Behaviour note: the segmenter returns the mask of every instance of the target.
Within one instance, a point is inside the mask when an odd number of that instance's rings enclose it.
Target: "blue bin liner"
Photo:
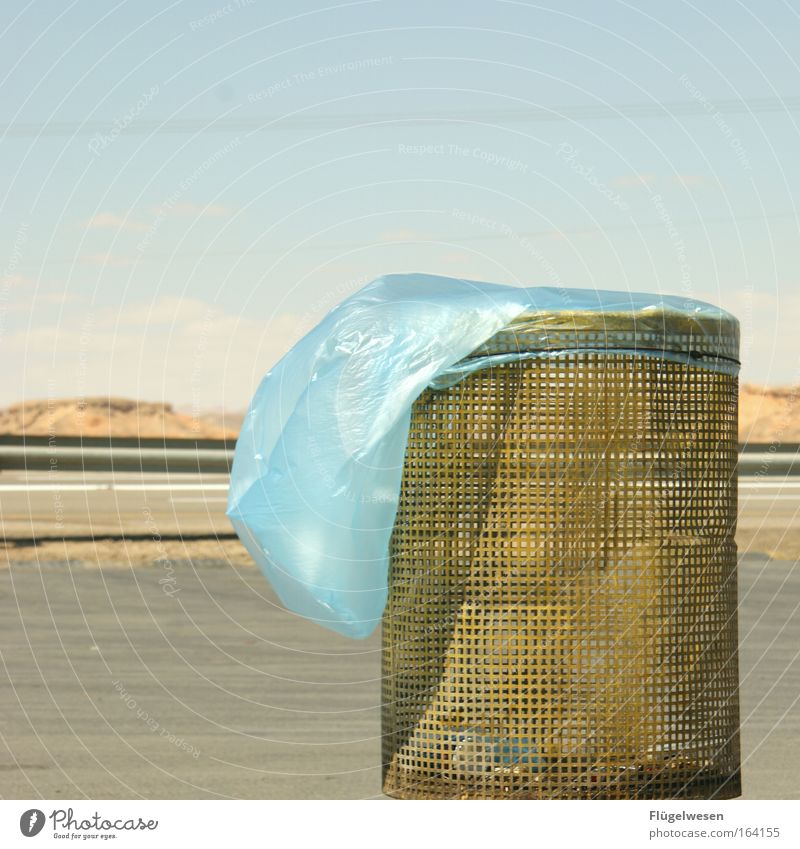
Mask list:
[[[631,312],[644,316],[656,309],[694,315],[709,321],[736,322],[730,314],[714,306],[685,298],[636,293],[542,287],[522,288],[422,274],[382,276],[337,306],[263,377],[246,414],[236,448],[226,511],[237,533],[287,609],[352,638],[368,637],[379,623],[387,598],[388,548],[398,502],[411,407],[425,388],[450,386],[478,368],[531,356],[558,356],[558,351],[526,351],[463,359],[523,313],[563,311]],[[691,363],[693,355],[641,350],[641,354]],[[709,368],[735,369],[736,365],[720,360],[703,364]]]

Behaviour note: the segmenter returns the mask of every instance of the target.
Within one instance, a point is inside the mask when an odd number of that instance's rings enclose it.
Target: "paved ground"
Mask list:
[[[113,568],[19,565],[0,573],[2,667],[0,671],[0,795],[4,797],[175,798],[231,797],[240,798],[379,797],[379,645],[376,637],[362,643],[342,639],[278,610],[264,580],[255,569],[183,563],[170,575],[160,567]],[[741,668],[745,797],[752,798],[800,798],[800,659],[800,565],[749,556],[741,564]]]
[[[362,643],[346,640],[287,614],[277,606],[267,584],[235,540],[180,542],[163,536],[230,530],[224,515],[225,478],[106,476],[30,476],[5,473],[0,477],[0,517],[5,534],[16,538],[0,561],[0,589],[0,797],[175,798],[368,798],[380,796],[380,657],[378,636]],[[745,796],[751,798],[800,798],[800,564],[800,478],[742,480],[739,517],[741,670]],[[30,543],[30,536],[118,534],[122,530],[142,539]]]
[[[200,798],[365,797],[379,795],[379,642],[358,643],[339,638],[276,609],[264,579],[254,568],[239,572],[227,565],[194,567],[184,562],[171,577],[158,568],[112,569],[18,566],[0,573],[2,667],[0,671],[0,793],[3,797]]]

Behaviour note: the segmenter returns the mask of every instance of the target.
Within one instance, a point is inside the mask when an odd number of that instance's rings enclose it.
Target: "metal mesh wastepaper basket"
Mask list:
[[[655,308],[646,314],[571,312],[524,315],[467,358],[463,379],[448,388],[426,390],[414,405],[391,549],[388,602],[383,619],[383,756],[385,793],[402,798],[729,798],[740,794],[735,520],[736,512],[738,326],[734,319],[712,321]]]

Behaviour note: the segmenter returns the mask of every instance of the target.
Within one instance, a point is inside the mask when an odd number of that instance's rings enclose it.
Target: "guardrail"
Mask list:
[[[9,470],[47,471],[52,470],[96,472],[195,473],[202,474],[229,473],[232,465],[235,442],[220,440],[203,440],[130,438],[30,437],[0,436],[0,471]]]
[[[765,444],[751,443],[740,447],[738,470],[740,476],[783,476],[800,474],[800,444],[779,444],[775,443]]]
[[[94,472],[117,472],[225,474],[230,472],[235,446],[235,441],[177,439],[77,437],[34,437],[0,436],[0,470],[19,470],[42,471],[54,470]],[[800,443],[749,443],[740,445],[739,475],[800,475]]]

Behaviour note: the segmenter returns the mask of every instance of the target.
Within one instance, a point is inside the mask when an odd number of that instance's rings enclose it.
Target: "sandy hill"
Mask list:
[[[129,436],[204,439],[209,438],[236,438],[243,414],[219,411],[209,411],[197,416],[175,410],[172,405],[117,398],[88,398],[25,402],[0,410],[0,434],[111,436]],[[771,388],[745,384],[740,388],[739,437],[741,441],[768,443],[773,442],[800,443],[800,387]]]
[[[741,441],[768,443],[800,443],[800,386],[792,387],[762,387],[744,383],[740,388],[739,421],[739,437]]]
[[[66,436],[78,435],[87,436],[144,437],[202,439],[236,438],[241,417],[231,416],[230,424],[218,414],[194,416],[174,411],[171,404],[148,402],[119,398],[87,398],[83,399],[55,399],[47,401],[27,401],[0,410],[0,434],[43,436],[53,435]]]

